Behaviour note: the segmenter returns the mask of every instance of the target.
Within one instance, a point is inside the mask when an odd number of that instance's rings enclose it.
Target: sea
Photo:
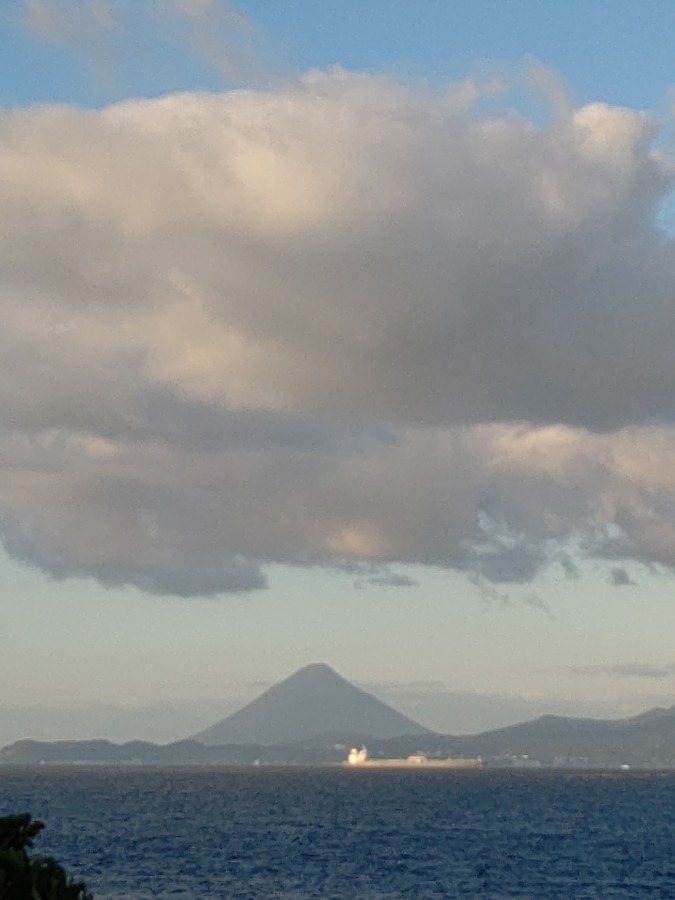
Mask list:
[[[0,815],[27,811],[46,823],[34,850],[55,856],[71,874],[83,878],[98,900],[265,898],[322,898],[374,900],[378,898],[472,898],[675,898],[675,773],[520,771],[403,771],[336,769],[182,769],[46,767],[31,769],[0,767]]]

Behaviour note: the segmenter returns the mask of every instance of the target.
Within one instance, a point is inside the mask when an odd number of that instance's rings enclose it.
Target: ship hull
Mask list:
[[[344,762],[343,766],[354,769],[442,769],[476,769],[482,767],[482,761],[478,759],[467,759],[463,758],[451,759],[438,759],[412,760],[401,758],[403,759],[369,759],[356,763]]]

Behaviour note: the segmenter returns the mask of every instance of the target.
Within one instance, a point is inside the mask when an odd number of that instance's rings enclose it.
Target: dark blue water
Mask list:
[[[179,770],[47,768],[33,771],[0,769],[0,815],[28,810],[48,824],[37,847],[56,856],[72,873],[83,877],[98,898],[140,900],[153,897],[207,900],[214,898],[454,898],[675,898],[675,774],[566,774],[542,772],[398,772],[337,770]]]

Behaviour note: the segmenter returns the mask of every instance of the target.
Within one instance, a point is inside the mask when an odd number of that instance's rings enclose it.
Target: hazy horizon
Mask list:
[[[226,698],[168,699],[157,703],[74,704],[59,706],[11,706],[0,704],[0,747],[25,738],[36,740],[83,740],[104,738],[117,743],[138,740],[166,743],[187,738],[245,706],[270,687],[271,683],[240,684],[238,692]],[[619,702],[577,702],[563,698],[538,699],[534,698],[453,692],[436,683],[386,684],[356,683],[354,684],[430,730],[445,734],[471,734],[520,723],[546,714],[614,719],[633,716],[658,706],[675,705],[675,696],[641,695],[626,698]]]

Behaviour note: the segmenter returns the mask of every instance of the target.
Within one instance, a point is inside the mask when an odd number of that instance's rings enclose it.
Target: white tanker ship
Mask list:
[[[478,758],[458,758],[430,759],[423,754],[414,754],[404,758],[370,758],[366,747],[350,749],[345,766],[357,768],[436,768],[473,769],[482,767],[482,760]]]

